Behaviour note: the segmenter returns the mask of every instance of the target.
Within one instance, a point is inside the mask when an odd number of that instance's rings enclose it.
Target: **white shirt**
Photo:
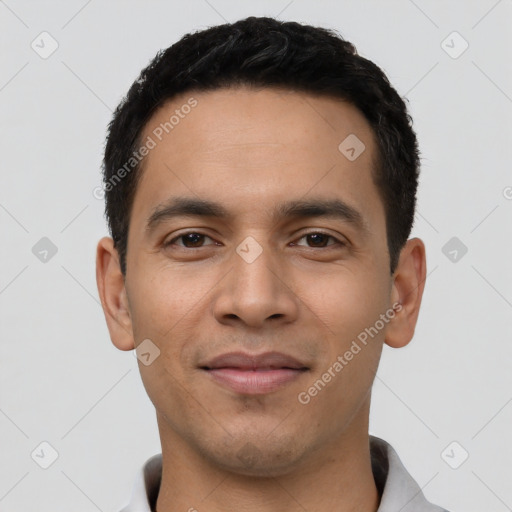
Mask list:
[[[389,443],[377,437],[370,435],[370,448],[372,469],[377,487],[381,496],[380,504],[377,512],[447,512],[446,510],[427,501],[418,485],[403,465],[396,452]],[[119,512],[154,512],[160,484],[162,468],[162,457],[160,453],[149,458],[137,475],[129,504]]]

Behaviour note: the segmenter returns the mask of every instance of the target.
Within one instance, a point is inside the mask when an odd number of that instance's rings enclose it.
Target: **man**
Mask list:
[[[122,351],[136,348],[143,383],[156,409],[162,452],[145,463],[125,512],[228,511],[280,512],[293,511],[425,512],[443,510],[428,502],[389,444],[368,433],[371,389],[383,346],[404,347],[412,338],[419,312],[426,274],[425,247],[419,238],[408,239],[413,222],[419,163],[418,145],[404,103],[376,65],[358,55],[353,45],[326,29],[253,17],[188,35],[156,57],[142,73],[116,111],[109,127],[104,163],[106,214],[112,236],[100,240],[97,251],[97,283],[112,342]]]

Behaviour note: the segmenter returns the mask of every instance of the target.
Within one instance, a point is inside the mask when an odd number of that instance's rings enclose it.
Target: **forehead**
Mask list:
[[[273,88],[259,89],[240,87],[203,92],[188,92],[170,100],[156,112],[144,128],[141,138],[143,142],[151,139],[153,147],[143,161],[142,176],[137,189],[132,210],[134,222],[139,216],[147,216],[156,205],[175,195],[194,195],[206,200],[214,200],[241,214],[268,209],[285,198],[298,200],[311,194],[329,199],[339,198],[362,210],[369,223],[383,224],[384,209],[372,178],[377,152],[372,129],[362,114],[351,104],[337,99]]]
[[[152,151],[151,155],[159,154],[163,151],[168,152],[171,144],[175,146],[173,155],[179,159],[183,152],[199,155],[229,150],[249,151],[253,149],[244,145],[266,144],[271,145],[300,143],[308,153],[316,146],[318,152],[328,149],[331,154],[337,154],[339,139],[351,134],[358,135],[369,149],[366,156],[374,153],[373,133],[367,121],[357,108],[346,101],[324,96],[313,96],[306,93],[277,88],[256,89],[242,86],[199,92],[189,92],[172,99],[159,108],[144,128],[143,134],[154,138],[161,151]],[[303,145],[307,137],[309,144]],[[300,147],[296,145],[295,150],[300,151]]]

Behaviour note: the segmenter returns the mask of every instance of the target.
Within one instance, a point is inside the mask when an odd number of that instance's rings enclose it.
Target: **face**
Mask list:
[[[342,101],[275,89],[254,90],[242,88],[189,94],[175,98],[157,111],[140,138],[156,142],[146,157],[133,204],[129,230],[126,279],[121,287],[116,257],[108,264],[112,293],[120,292],[115,317],[109,320],[113,342],[123,350],[142,344],[151,364],[139,363],[142,379],[157,412],[161,436],[183,446],[218,467],[255,475],[280,475],[306,463],[310,466],[318,455],[367,428],[370,391],[386,335],[398,321],[390,308],[401,293],[389,272],[384,206],[371,176],[377,150],[371,128],[356,108]],[[168,133],[161,128],[178,109],[181,114]],[[191,97],[197,102],[193,108],[182,108]]]

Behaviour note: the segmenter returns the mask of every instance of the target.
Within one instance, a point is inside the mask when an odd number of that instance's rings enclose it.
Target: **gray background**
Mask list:
[[[136,472],[148,457],[160,451],[154,408],[145,393],[133,353],[117,351],[111,344],[96,290],[94,261],[96,241],[106,233],[102,203],[92,193],[100,183],[100,168],[105,130],[111,113],[140,71],[160,48],[165,48],[188,32],[251,15],[267,15],[334,28],[357,46],[360,53],[381,65],[401,95],[408,97],[422,152],[422,172],[414,236],[420,236],[427,244],[428,278],[415,338],[408,347],[398,350],[385,348],[373,395],[371,433],[389,440],[428,498],[453,512],[512,511],[510,426],[512,418],[511,336],[512,312],[512,209],[511,138],[512,101],[511,40],[512,0],[450,1],[419,0],[343,2],[195,0],[189,2],[93,1],[40,2],[0,0],[0,159],[0,219],[2,231],[0,289],[1,338],[0,351],[0,511],[118,511],[129,497]],[[45,236],[59,251],[41,262],[37,244]],[[30,45],[51,49],[51,40],[39,34],[46,30],[59,45],[54,53],[44,60]],[[42,442],[49,442],[59,456],[47,470],[39,466],[50,453]],[[460,56],[465,42],[452,32],[457,31],[470,46]]]

